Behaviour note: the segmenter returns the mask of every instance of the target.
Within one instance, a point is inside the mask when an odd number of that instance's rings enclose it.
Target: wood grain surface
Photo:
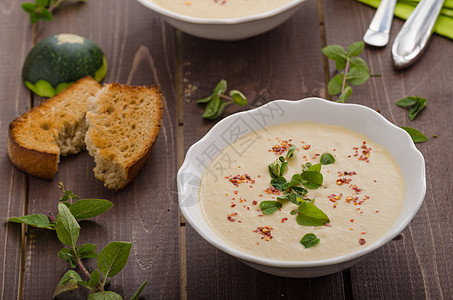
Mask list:
[[[249,102],[246,107],[229,106],[222,116],[256,107],[276,99],[299,99],[310,96],[333,98],[326,91],[326,83],[334,74],[334,67],[321,53],[322,47],[328,44],[348,45],[361,39],[376,10],[352,0],[310,0],[305,2],[293,18],[270,32],[243,41],[231,42],[210,41],[190,36],[175,29],[161,20],[159,16],[133,0],[89,0],[85,3],[70,3],[57,10],[53,22],[40,22],[35,32],[19,5],[25,1],[3,0],[0,4],[0,173],[0,219],[24,214],[57,212],[57,203],[61,193],[58,188],[58,181],[81,197],[110,199],[115,206],[105,214],[81,223],[80,244],[89,242],[97,245],[99,252],[109,241],[120,240],[133,242],[130,259],[122,272],[112,279],[111,289],[128,299],[145,279],[150,282],[140,299],[453,299],[453,231],[450,224],[453,207],[451,196],[453,192],[453,145],[452,116],[453,41],[434,35],[428,49],[420,61],[405,71],[396,71],[391,64],[391,47],[379,48],[366,47],[361,56],[369,64],[371,74],[380,74],[361,86],[354,87],[349,102],[362,104],[378,110],[395,125],[415,127],[428,135],[429,141],[416,145],[426,158],[427,194],[422,207],[408,227],[398,236],[351,268],[329,276],[310,279],[296,279],[273,276],[252,269],[236,259],[216,249],[201,238],[179,213],[176,185],[176,173],[188,148],[206,134],[217,121],[202,120],[203,106],[196,104],[196,100],[208,96],[220,79],[226,79],[230,88],[238,89],[248,96]],[[6,148],[8,124],[16,117],[44,100],[30,93],[21,82],[21,68],[26,55],[35,42],[49,35],[63,32],[80,34],[93,40],[105,51],[109,68],[105,82],[117,82],[135,85],[160,85],[165,97],[163,125],[150,159],[131,185],[119,193],[107,190],[93,175],[94,160],[85,152],[72,156],[61,158],[57,175],[52,181],[44,181],[26,175],[12,166],[8,159]],[[62,247],[54,232],[3,222],[0,231],[0,299],[51,299],[56,286],[69,266],[56,255]],[[395,105],[396,100],[415,94],[428,99],[428,105],[415,121],[409,121],[406,110]],[[62,295],[58,299],[84,299],[89,294],[85,289]],[[391,35],[391,42],[404,22],[395,19]],[[91,261],[86,265],[90,271],[96,267]]]

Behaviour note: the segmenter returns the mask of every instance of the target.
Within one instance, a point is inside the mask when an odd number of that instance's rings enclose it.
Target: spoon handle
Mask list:
[[[421,0],[410,16],[404,24],[401,30],[396,37],[392,49],[392,55],[395,68],[402,69],[409,66],[418,59],[423,52],[432,33],[434,25],[442,7],[444,0]]]
[[[387,45],[389,40],[389,35],[393,19],[393,15],[396,3],[396,0],[381,0],[377,10],[363,38],[364,42],[369,45],[379,47],[383,47]]]

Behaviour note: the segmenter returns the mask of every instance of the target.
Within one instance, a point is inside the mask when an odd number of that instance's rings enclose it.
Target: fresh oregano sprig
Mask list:
[[[81,199],[72,192],[64,189],[64,186],[60,182],[60,188],[64,193],[63,197],[59,200],[58,207],[59,214],[55,217],[49,213],[49,217],[43,214],[36,214],[19,217],[10,218],[6,221],[26,224],[30,226],[46,229],[55,230],[58,238],[64,245],[68,246],[61,249],[58,256],[68,262],[72,268],[78,267],[87,280],[83,280],[79,273],[73,270],[68,270],[63,276],[55,290],[54,297],[64,292],[72,291],[82,286],[91,291],[88,297],[89,300],[106,299],[123,299],[120,295],[111,291],[105,291],[105,286],[108,284],[107,279],[116,275],[121,272],[127,262],[133,243],[127,242],[115,241],[108,244],[103,248],[99,254],[95,251],[96,245],[88,243],[78,246],[77,242],[81,228],[78,222],[80,220],[91,218],[101,214],[110,209],[114,205],[110,201],[102,199]],[[90,273],[84,265],[83,259],[92,258],[97,259],[97,268]],[[145,287],[148,283],[146,280],[138,289],[131,299],[136,300]]]
[[[208,97],[197,100],[197,104],[207,104],[202,118],[211,119],[215,119],[219,117],[223,112],[225,107],[230,104],[235,103],[241,106],[247,105],[247,99],[242,93],[237,90],[231,90],[228,97],[225,93],[227,90],[227,81],[222,79],[217,85],[214,90],[212,94]]]
[[[76,1],[82,2],[86,2],[88,0],[34,0],[34,2],[27,2],[22,4],[22,9],[30,15],[30,22],[33,24],[40,20],[50,21],[54,19],[52,14],[53,10],[59,7],[63,2]]]
[[[340,94],[340,95],[337,101],[343,103],[347,101],[352,94],[352,90],[351,86],[364,84],[370,77],[368,65],[366,63],[362,58],[358,57],[364,49],[364,42],[360,41],[349,45],[347,52],[341,45],[329,45],[323,48],[322,51],[327,57],[335,61],[337,71],[341,73],[334,76],[328,84],[328,93],[331,95],[335,95]]]
[[[412,122],[415,118],[422,110],[426,105],[426,98],[419,97],[416,95],[414,96],[409,96],[402,99],[396,102],[395,104],[401,107],[404,107],[409,108],[409,118]]]

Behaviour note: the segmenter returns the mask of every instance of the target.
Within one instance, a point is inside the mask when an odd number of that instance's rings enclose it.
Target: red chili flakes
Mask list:
[[[234,217],[232,216],[236,214],[230,214],[232,215],[228,215],[227,217],[228,221],[233,222],[235,222],[237,220],[233,218]]]
[[[270,187],[268,188],[264,191],[268,194],[270,194],[279,195],[280,193],[280,191],[273,187]]]
[[[340,195],[333,194],[329,195],[328,198],[331,202],[335,203],[337,201],[341,199],[342,195],[342,193],[338,194]]]
[[[351,180],[350,178],[341,178],[337,180],[336,183],[336,184],[340,186],[344,184],[348,184],[352,181]]]
[[[288,141],[284,140],[279,143],[281,144],[277,144],[273,146],[271,150],[269,150],[269,152],[273,152],[277,155],[281,155],[284,152],[288,150],[289,146],[289,145]]]
[[[257,229],[253,231],[262,235],[261,239],[265,239],[263,240],[268,241],[273,238],[271,232],[274,229],[270,226],[266,226],[262,227],[257,227]]]
[[[332,227],[333,226],[329,223],[324,223],[324,226],[328,227]]]
[[[367,242],[366,241],[364,238],[360,238],[359,240],[359,244],[362,245],[363,245]]]
[[[238,187],[239,185],[240,184],[245,183],[249,184],[254,184],[255,182],[255,180],[251,178],[248,174],[243,174],[245,175],[237,175],[233,177],[231,174],[229,177],[226,178],[235,186]],[[250,185],[248,186],[252,187]]]
[[[283,223],[289,219],[287,217],[283,217],[285,218],[282,218],[281,222]]]
[[[257,201],[253,201],[252,204],[253,205],[257,205]]]
[[[312,145],[303,145],[303,147],[301,147],[305,150],[309,150],[311,146]]]
[[[376,213],[379,213],[379,211],[376,211]]]
[[[232,208],[236,206],[236,204],[232,204],[231,206]]]
[[[372,149],[371,147],[367,147],[366,141],[363,141],[363,142],[359,149],[359,147],[353,147],[354,153],[354,157],[358,157],[358,160],[367,162],[368,163],[369,163],[369,159]],[[360,150],[360,154],[359,152]]]
[[[354,223],[354,219],[350,219],[350,222],[353,223]]]
[[[361,232],[361,234],[366,234],[366,232]]]
[[[356,175],[358,174],[354,171],[349,171],[351,172],[346,171],[342,172],[340,171],[338,172],[339,176],[338,174],[339,177],[344,176],[351,176]]]
[[[236,191],[235,189],[234,194],[237,195],[238,193],[237,189]]]
[[[358,188],[357,185],[352,184],[352,185],[349,186],[350,188],[354,190],[357,194],[363,191],[361,190],[363,189]]]

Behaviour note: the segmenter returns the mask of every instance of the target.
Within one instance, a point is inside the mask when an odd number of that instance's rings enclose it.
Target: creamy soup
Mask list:
[[[240,138],[224,150],[210,162],[202,178],[199,195],[200,203],[205,218],[216,234],[231,246],[246,253],[268,259],[294,261],[320,260],[341,256],[368,246],[382,236],[391,226],[399,214],[404,200],[404,181],[399,167],[387,150],[371,141],[364,136],[342,127],[312,123],[290,123],[267,128]],[[329,222],[314,226],[299,225],[298,218],[305,218],[298,210],[298,205],[288,201],[276,199],[294,191],[290,189],[282,191],[274,187],[268,166],[281,156],[285,158],[289,149],[296,147],[293,157],[285,159],[288,163],[282,176],[289,182],[294,174],[300,174],[310,166],[319,164],[323,153],[331,154],[335,161],[321,166],[322,184],[319,188],[307,189],[308,193],[302,197],[312,204],[329,218]],[[281,208],[270,214],[265,214],[259,205],[263,201],[281,202]],[[302,237],[311,233],[320,239],[317,244],[307,248],[301,242]],[[254,143],[245,151],[237,151],[245,141],[254,138]],[[218,169],[218,157],[228,156],[229,165],[223,164],[222,168]],[[305,186],[298,183],[299,191]],[[333,160],[323,160],[325,164]],[[327,154],[322,158],[330,158]]]
[[[259,14],[276,9],[277,8],[295,0],[187,0],[148,0],[168,10],[184,15],[201,18],[226,19],[244,17]]]

